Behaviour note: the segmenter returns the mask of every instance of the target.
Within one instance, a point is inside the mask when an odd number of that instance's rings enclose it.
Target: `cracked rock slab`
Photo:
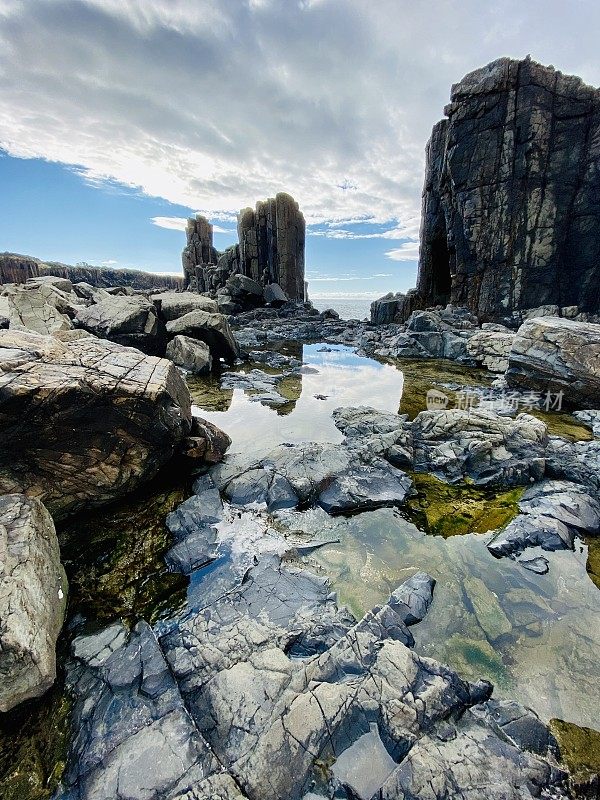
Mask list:
[[[176,367],[166,360],[146,356],[137,350],[93,337],[64,342],[34,332],[0,331],[0,491],[7,493],[20,492],[40,498],[56,519],[81,509],[102,505],[130,491],[156,474],[161,466],[169,460],[191,427],[191,403],[188,389]]]

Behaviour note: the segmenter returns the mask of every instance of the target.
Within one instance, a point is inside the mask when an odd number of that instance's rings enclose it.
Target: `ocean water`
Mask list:
[[[339,314],[342,319],[359,319],[370,318],[370,304],[378,297],[371,294],[360,296],[341,297],[335,296],[312,296],[308,294],[314,306],[320,311],[330,308],[332,308]]]

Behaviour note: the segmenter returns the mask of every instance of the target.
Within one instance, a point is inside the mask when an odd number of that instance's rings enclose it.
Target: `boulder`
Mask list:
[[[58,293],[52,285],[41,285],[30,284],[11,287],[7,294],[9,309],[10,328],[33,331],[42,334],[52,334],[56,332],[71,329],[73,325],[64,307],[60,311],[58,306],[61,299]]]
[[[0,295],[0,329],[4,329],[9,327],[10,317],[10,306],[9,302],[8,297],[4,295]]]
[[[93,286],[86,282],[82,281],[77,283],[73,284],[73,293],[81,299],[90,303],[98,303],[113,296],[109,292],[102,288]]]
[[[539,546],[544,550],[550,551],[568,549],[573,549],[575,536],[600,534],[600,502],[581,486],[572,482],[547,479],[527,489],[519,503],[520,514],[501,531],[495,535],[487,546],[494,556],[521,554],[526,548]]]
[[[218,306],[216,301],[206,296],[187,291],[185,292],[165,292],[152,295],[150,299],[154,304],[158,314],[161,319],[166,322],[176,319],[190,312],[198,310],[204,311],[210,313],[214,313],[218,311]]]
[[[263,287],[259,282],[245,275],[239,274],[233,274],[228,277],[225,285],[225,289],[232,299],[243,307],[252,308],[263,303],[264,299],[263,294]]]
[[[170,361],[146,356],[138,350],[93,337],[64,342],[34,332],[0,331],[0,493],[21,492],[41,498],[56,519],[80,509],[102,505],[128,492],[156,474],[161,466],[169,460],[191,428],[190,393],[177,368]]]
[[[40,500],[19,494],[0,495],[0,645],[0,712],[5,712],[27,699],[39,697],[49,689],[56,677],[56,642],[62,626],[66,604],[67,582],[60,560],[60,551],[52,518]]]
[[[593,492],[600,493],[600,440],[573,442],[568,441],[560,437],[550,437],[546,452],[546,473],[548,477],[556,478],[581,483]]]
[[[553,317],[530,319],[519,328],[509,355],[509,367],[506,378],[513,387],[550,393],[552,401],[558,396],[562,401],[562,406],[588,408],[598,401],[600,394],[600,325]]]
[[[50,275],[45,275],[27,279],[27,285],[42,286],[48,286],[56,288],[65,293],[71,293],[73,290],[73,283],[67,278]]]
[[[79,310],[76,317],[76,323],[81,327],[99,337],[113,341],[126,346],[135,347],[148,355],[164,355],[166,343],[165,325],[158,319],[154,305],[143,297],[135,296],[111,296],[111,297]]]
[[[231,438],[214,424],[194,415],[192,419],[192,425],[189,436],[183,441],[182,452],[189,458],[198,459],[208,464],[215,464],[221,462],[231,443]]]
[[[432,473],[441,478],[453,482],[468,478],[478,485],[510,486],[527,485],[531,480],[539,480],[544,476],[545,462],[545,448],[548,440],[546,425],[535,417],[527,414],[520,414],[514,419],[489,411],[475,408],[468,410],[453,409],[441,411],[424,411],[418,414],[412,425],[415,471]]]
[[[221,359],[228,363],[232,363],[239,357],[239,349],[237,343],[226,319],[222,314],[199,311],[193,311],[167,323],[167,333],[170,339],[178,335],[184,335],[204,342],[209,346],[212,357],[217,362]]]
[[[515,332],[483,329],[474,333],[467,341],[466,348],[469,356],[492,372],[504,373],[508,367],[508,357],[516,336]]]
[[[600,438],[600,410],[594,410],[588,409],[585,410],[574,412],[573,416],[580,422],[590,427],[595,438]]]
[[[200,374],[206,374],[210,372],[212,368],[212,358],[208,345],[203,342],[185,335],[176,335],[168,344],[166,350],[166,357],[172,361],[178,366],[182,367],[193,373]]]
[[[401,505],[411,490],[412,482],[405,473],[393,468],[383,460],[369,454],[369,463],[361,462],[359,453],[345,447],[310,442],[294,445],[282,444],[259,461],[238,456],[229,457],[213,473],[215,482],[233,504],[245,507],[256,503],[265,505],[271,511],[316,503],[331,514],[358,511],[379,507]]]
[[[264,289],[263,295],[265,303],[274,306],[282,305],[290,301],[289,299],[281,287],[277,283],[273,283],[266,286]]]

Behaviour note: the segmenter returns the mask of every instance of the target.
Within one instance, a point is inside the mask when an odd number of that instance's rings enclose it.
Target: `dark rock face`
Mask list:
[[[242,210],[238,217],[239,244],[219,253],[213,247],[212,227],[205,218],[199,215],[189,220],[187,230],[187,244],[183,251],[182,259],[187,288],[201,292],[219,292],[223,303],[250,307],[269,302],[283,303],[287,300],[305,300],[304,272],[305,220],[292,196],[279,192],[276,197],[257,203],[255,209],[247,208]]]
[[[0,254],[0,284],[11,283],[25,283],[28,279],[47,276],[57,276],[74,282],[83,282],[96,287],[129,287],[135,289],[169,288],[176,290],[183,290],[183,279],[177,276],[167,276],[131,269],[115,269],[85,265],[72,266],[53,262],[45,262],[33,257],[4,252]]]
[[[504,57],[466,76],[452,88],[451,102],[445,109],[447,117],[435,126],[428,147],[423,203],[420,261],[417,289],[419,308],[448,303],[465,305],[484,319],[503,317],[517,310],[553,304],[561,308],[577,306],[579,311],[596,313],[600,305],[600,173],[596,167],[600,156],[600,90],[584,85],[581,80],[526,59],[518,62]]]

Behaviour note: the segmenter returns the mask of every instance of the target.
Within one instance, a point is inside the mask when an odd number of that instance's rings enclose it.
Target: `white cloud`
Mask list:
[[[177,217],[172,217],[158,216],[150,219],[155,226],[171,230],[184,231],[186,228],[187,222],[187,218]]]
[[[152,223],[156,226],[172,230],[181,231],[185,231],[187,224],[187,218],[179,217],[174,217],[159,216],[151,218]],[[213,233],[228,234],[236,233],[234,230],[224,228],[216,224],[213,224]]]
[[[405,242],[399,247],[385,252],[385,256],[390,259],[396,261],[416,261],[419,257],[419,242]]]
[[[531,56],[582,76],[593,85],[600,83],[596,33],[600,24],[600,5],[594,0],[529,2],[518,0],[447,0],[437,3],[410,3],[406,0],[301,0],[230,0],[102,0],[4,0],[0,6],[0,145],[14,156],[43,158],[72,165],[92,183],[112,180],[193,209],[201,208],[211,219],[232,224],[238,209],[283,189],[299,201],[309,224],[326,224],[342,238],[360,238],[350,227],[358,222],[389,226],[372,238],[398,240],[417,236],[425,143],[449,96],[450,85],[470,70],[502,55]],[[388,251],[390,259],[408,260],[409,244]]]

